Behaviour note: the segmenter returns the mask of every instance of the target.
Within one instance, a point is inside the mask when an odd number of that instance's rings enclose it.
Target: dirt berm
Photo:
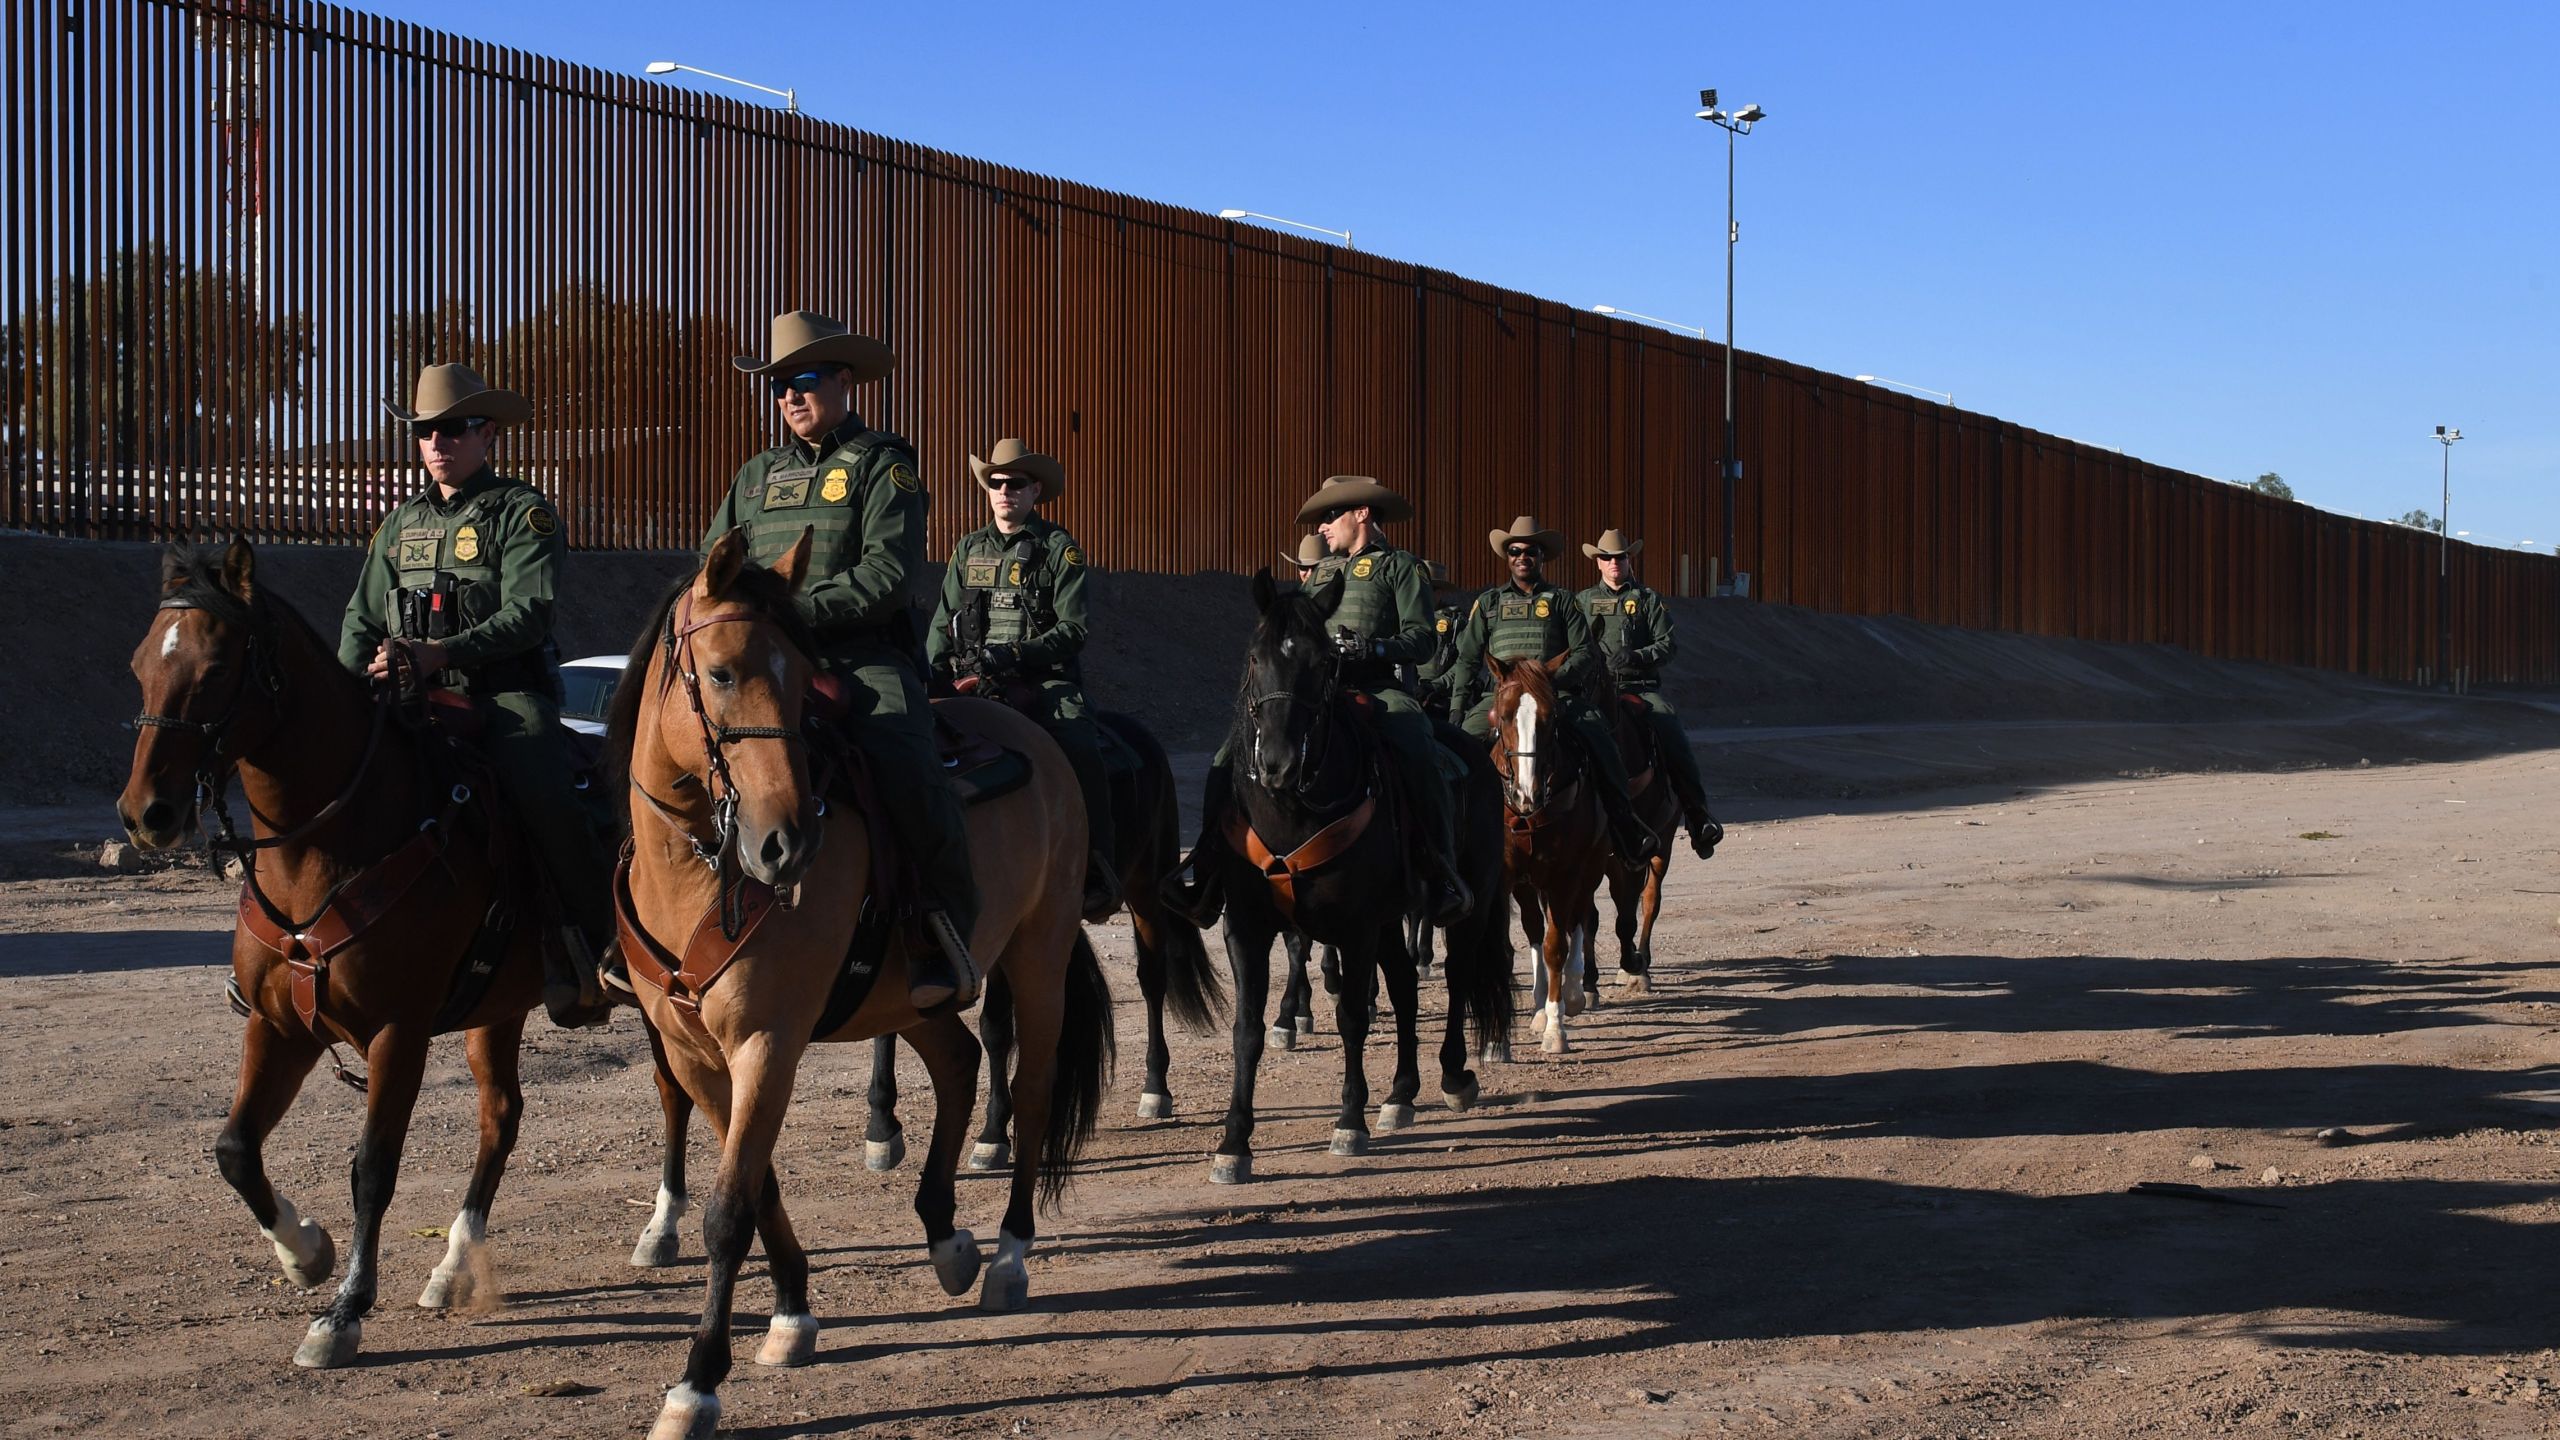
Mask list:
[[[2553,745],[2560,721],[2538,696],[2452,700],[2330,672],[2210,661],[2173,647],[2106,645],[1738,602],[1673,600],[1682,645],[1669,691],[1697,735],[1718,791],[1825,796],[1907,791],[1971,782],[2052,780],[2145,770],[2247,769],[2447,759]],[[158,546],[0,534],[0,636],[14,680],[0,691],[0,804],[39,805],[94,800],[121,786],[129,759],[137,690],[126,663],[155,603]],[[1212,749],[1225,726],[1251,614],[1247,579],[1219,573],[1179,577],[1096,571],[1094,633],[1085,668],[1097,704],[1137,714],[1179,752]],[[557,624],[564,655],[622,653],[650,603],[689,561],[679,552],[579,552],[570,557]],[[350,547],[274,546],[259,551],[262,581],[333,636],[360,556]]]

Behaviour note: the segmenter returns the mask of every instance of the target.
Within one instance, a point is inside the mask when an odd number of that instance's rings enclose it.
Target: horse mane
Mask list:
[[[604,756],[610,774],[627,777],[635,741],[645,679],[652,657],[659,648],[671,614],[681,597],[693,587],[700,575],[699,567],[678,577],[655,604],[633,642],[620,683],[615,690],[608,709]],[[781,629],[786,639],[806,656],[817,654],[816,635],[798,609],[793,588],[770,569],[750,563],[743,565],[723,598],[745,601]]]
[[[255,583],[251,601],[243,601],[225,584],[224,563],[227,547],[221,545],[195,546],[176,542],[166,547],[162,572],[161,602],[177,601],[203,612],[219,623],[255,632],[277,623],[300,637],[329,662],[324,668],[351,682],[355,679],[335,663],[336,648],[292,605],[263,583]]]

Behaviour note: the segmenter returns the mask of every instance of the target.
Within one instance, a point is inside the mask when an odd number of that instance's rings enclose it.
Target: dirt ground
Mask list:
[[[2560,891],[2546,819],[2560,803],[2560,752],[2446,764],[1988,788],[1849,803],[1746,802],[1718,859],[1675,864],[1653,996],[1575,1022],[1571,1056],[1486,1067],[1487,1105],[1463,1116],[1436,1107],[1358,1160],[1325,1151],[1341,1061],[1333,1031],[1265,1060],[1259,1180],[1214,1188],[1205,1166],[1229,1072],[1225,1036],[1178,1038],[1174,1122],[1134,1119],[1140,1021],[1124,929],[1104,929],[1126,1061],[1088,1170],[1035,1248],[1029,1311],[988,1318],[933,1285],[909,1206],[915,1176],[861,1169],[862,1054],[833,1051],[807,1069],[781,1153],[825,1331],[813,1367],[771,1372],[747,1363],[770,1291],[752,1262],[726,1432],[745,1436],[2116,1435],[2525,1436],[2560,1431],[2560,1170],[2550,1147],[2560,1092]],[[413,1307],[465,1181],[473,1107],[457,1048],[439,1053],[387,1228],[386,1291],[353,1369],[303,1373],[288,1358],[320,1296],[291,1289],[209,1158],[238,1043],[219,988],[229,895],[199,870],[113,877],[20,839],[0,910],[0,1435],[587,1437],[635,1434],[675,1376],[700,1296],[698,1235],[678,1269],[636,1272],[625,1261],[654,1183],[656,1119],[641,1038],[627,1013],[605,1036],[532,1034],[528,1122],[492,1224],[506,1305],[472,1317]],[[344,1243],[358,1098],[320,1076],[269,1149],[278,1184]],[[1001,1183],[968,1177],[961,1221],[992,1237]],[[2127,1193],[2141,1181],[2198,1186],[2213,1199]]]

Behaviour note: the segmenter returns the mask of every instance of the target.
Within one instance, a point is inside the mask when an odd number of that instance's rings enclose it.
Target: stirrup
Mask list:
[[[1106,856],[1097,850],[1088,852],[1088,865],[1083,894],[1083,920],[1087,923],[1101,923],[1119,910],[1122,902],[1123,884]]]
[[[920,1011],[948,1008],[955,1010],[965,1009],[977,1001],[982,987],[980,974],[966,944],[945,910],[937,909],[925,912],[923,926],[934,947],[949,964],[953,975],[952,983],[947,987],[934,982],[910,985],[910,1002]],[[948,988],[949,994],[935,993]]]
[[[1223,908],[1222,888],[1212,870],[1203,866],[1205,842],[1192,850],[1180,867],[1166,874],[1159,883],[1158,898],[1165,907],[1204,932],[1215,924]]]

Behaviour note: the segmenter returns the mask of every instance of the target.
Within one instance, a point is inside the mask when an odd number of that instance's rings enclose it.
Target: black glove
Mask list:
[[[1622,650],[1610,654],[1607,658],[1607,667],[1610,675],[1614,681],[1622,681],[1635,672],[1636,667],[1630,652]]]
[[[1363,637],[1348,629],[1336,631],[1334,643],[1338,656],[1351,660],[1366,660],[1378,657],[1379,643]]]
[[[1020,662],[1019,646],[1010,644],[993,644],[983,647],[979,653],[979,667],[983,673],[995,675],[1009,674],[1018,669]]]

